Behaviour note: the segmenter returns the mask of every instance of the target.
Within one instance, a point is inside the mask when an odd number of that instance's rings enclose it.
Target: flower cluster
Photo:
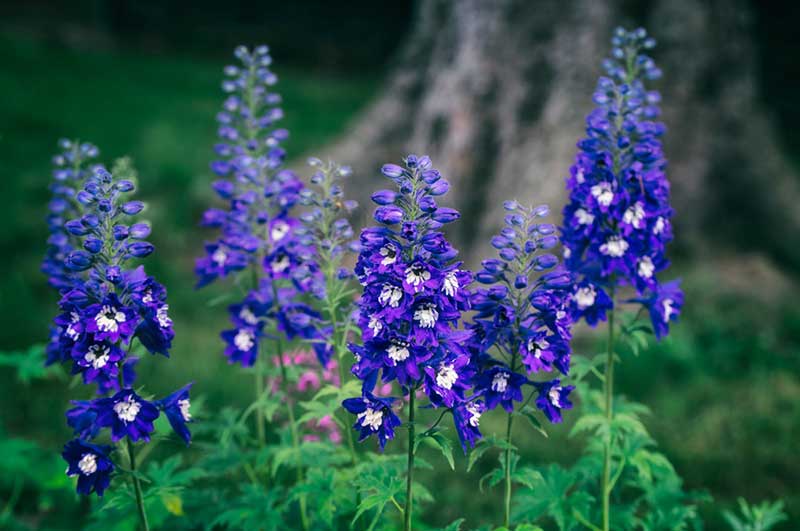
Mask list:
[[[665,246],[672,238],[671,217],[673,212],[669,203],[669,184],[665,175],[666,164],[660,139],[666,129],[658,120],[660,93],[646,89],[645,81],[658,78],[661,72],[644,52],[656,44],[642,28],[629,32],[619,28],[613,38],[613,57],[603,63],[608,76],[600,78],[593,99],[597,106],[587,117],[587,137],[578,143],[579,151],[567,182],[570,198],[564,210],[563,240],[566,266],[579,275],[572,295],[575,318],[583,317],[591,326],[606,318],[606,312],[613,307],[613,294],[618,286],[632,286],[639,296],[632,301],[641,303],[649,310],[656,335],[659,339],[668,332],[669,322],[676,319],[684,300],[676,281],[660,284],[656,276],[669,265],[665,255]]]
[[[357,359],[352,371],[363,383],[363,397],[346,400],[343,407],[358,416],[355,426],[363,438],[377,433],[381,448],[394,434],[393,429],[401,423],[392,409],[393,398],[378,398],[372,393],[379,376],[385,382],[397,381],[406,395],[422,389],[433,407],[464,408],[470,401],[465,392],[469,389],[475,372],[468,349],[470,334],[457,328],[463,311],[469,309],[471,274],[455,261],[457,253],[439,229],[459,217],[458,211],[437,205],[437,198],[448,192],[449,184],[432,165],[429,158],[409,155],[402,166],[386,163],[381,172],[396,184],[398,191],[380,190],[371,199],[378,205],[373,217],[381,226],[364,229],[361,234],[361,248],[355,271],[364,288],[359,304],[359,326],[362,330],[363,344],[350,346]],[[476,424],[480,406],[473,406],[475,412],[465,424]]]
[[[477,313],[471,328],[474,332],[474,360],[480,371],[475,383],[475,392],[483,396],[488,408],[493,410],[498,404],[511,414],[515,402],[523,401],[523,385],[532,385],[538,392],[536,404],[552,422],[561,422],[561,410],[573,407],[567,398],[573,386],[562,386],[559,379],[537,383],[528,378],[534,374],[556,370],[567,376],[570,363],[571,318],[569,308],[571,275],[557,265],[559,260],[549,251],[559,244],[555,226],[538,220],[550,214],[546,205],[528,209],[514,201],[508,201],[503,205],[508,212],[505,218],[505,227],[490,242],[499,252],[499,258],[484,260],[475,279],[488,287],[476,290],[472,298],[472,305]]]
[[[204,214],[200,225],[220,230],[220,238],[205,245],[205,256],[197,260],[195,269],[199,287],[250,267],[256,279],[252,289],[241,303],[232,305],[229,309],[234,328],[221,334],[227,345],[225,353],[231,363],[252,366],[256,361],[259,341],[266,335],[265,324],[276,321],[278,329],[290,339],[296,336],[309,337],[313,334],[314,311],[304,305],[295,303],[298,294],[310,291],[314,287],[317,270],[311,248],[301,243],[297,233],[300,222],[291,215],[291,210],[299,201],[303,185],[294,173],[282,168],[286,154],[280,143],[288,137],[288,131],[274,127],[283,116],[280,96],[270,90],[278,79],[270,69],[271,58],[266,45],[250,50],[240,46],[234,51],[240,65],[225,67],[222,88],[228,95],[218,116],[220,142],[214,147],[218,158],[210,166],[219,179],[212,184],[216,194],[227,203],[227,209],[210,208]]]
[[[95,490],[101,496],[115,467],[110,457],[110,447],[91,444],[87,441],[98,436],[103,428],[109,428],[114,443],[126,437],[131,441],[149,440],[154,421],[163,410],[176,432],[189,444],[190,436],[185,423],[190,422],[188,386],[162,400],[150,402],[133,391],[135,357],[129,355],[135,338],[149,351],[167,356],[174,334],[166,300],[166,289],[146,274],[143,267],[129,267],[130,260],[146,256],[153,252],[153,245],[145,241],[151,230],[146,223],[131,223],[131,218],[143,210],[144,204],[139,201],[128,201],[123,198],[135,189],[131,180],[117,180],[106,170],[99,168],[75,195],[77,217],[64,223],[65,230],[80,244],[64,257],[62,267],[71,274],[71,289],[65,290],[59,304],[62,312],[55,320],[57,334],[53,346],[55,359],[72,363],[73,373],[81,375],[85,384],[95,383],[101,398],[74,403],[74,408],[67,412],[67,421],[78,438],[66,445],[63,455],[69,464],[68,473],[79,475],[78,491],[86,495]]]

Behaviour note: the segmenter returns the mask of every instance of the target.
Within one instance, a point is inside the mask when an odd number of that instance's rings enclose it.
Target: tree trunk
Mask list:
[[[529,204],[550,203],[557,221],[565,199],[564,182],[582,134],[601,60],[610,53],[610,37],[614,26],[644,26],[660,41],[654,55],[665,75],[652,86],[662,91],[665,122],[668,128],[665,147],[670,166],[677,239],[681,249],[700,254],[725,246],[765,251],[787,262],[800,265],[800,251],[779,235],[800,233],[800,192],[792,170],[778,147],[776,134],[757,98],[757,64],[753,36],[753,21],[747,1],[655,0],[644,2],[600,0],[461,0],[424,0],[419,3],[410,34],[380,95],[356,120],[347,135],[330,148],[329,156],[354,167],[356,178],[350,189],[361,203],[364,217],[371,212],[369,192],[385,185],[377,172],[382,162],[396,161],[407,153],[428,154],[453,185],[450,200],[464,215],[451,234],[473,262],[488,252],[485,241],[502,225],[502,200],[514,198]]]

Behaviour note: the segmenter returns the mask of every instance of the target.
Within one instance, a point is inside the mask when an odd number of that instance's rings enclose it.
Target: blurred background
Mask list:
[[[176,335],[171,361],[141,365],[151,391],[164,393],[191,379],[208,404],[247,404],[250,396],[236,384],[240,369],[226,365],[217,332],[227,325],[223,308],[204,305],[224,290],[219,286],[196,293],[191,269],[207,235],[196,226],[202,211],[213,202],[208,166],[216,131],[214,117],[222,102],[221,71],[236,44],[270,44],[284,102],[291,166],[306,175],[306,156],[334,157],[356,170],[350,191],[362,203],[381,183],[378,166],[412,152],[429,154],[453,184],[452,202],[466,214],[452,233],[471,265],[489,253],[486,242],[502,221],[502,199],[551,204],[556,214],[563,203],[563,186],[613,27],[643,25],[660,41],[654,55],[665,75],[656,85],[663,95],[676,228],[671,275],[682,277],[687,294],[684,312],[670,338],[620,365],[619,391],[651,407],[647,425],[690,489],[707,490],[716,501],[702,508],[709,529],[724,529],[718,508],[732,506],[739,495],[751,501],[782,497],[793,520],[800,518],[800,305],[800,178],[800,136],[794,133],[800,116],[800,50],[795,23],[800,13],[795,3],[675,0],[495,1],[344,2],[84,0],[62,1],[27,0],[0,4],[0,190],[5,202],[0,212],[0,389],[0,454],[7,456],[22,437],[54,457],[24,471],[0,463],[0,512],[10,499],[34,529],[69,529],[69,519],[55,518],[53,510],[81,511],[73,497],[56,490],[51,472],[64,470],[57,455],[69,435],[61,415],[76,392],[57,376],[21,383],[9,365],[45,339],[58,300],[38,268],[45,249],[50,160],[62,136],[97,143],[104,163],[129,154],[139,172],[139,198],[146,201],[157,250],[146,267],[167,286]],[[430,523],[448,523],[465,511],[470,525],[486,520],[497,505],[493,496],[474,497],[480,472],[465,474],[460,466],[429,479],[446,502],[427,509]],[[526,460],[570,464],[580,452],[582,441],[567,438],[570,416],[546,441],[534,433],[522,445]],[[590,331],[582,331],[582,348],[595,348]]]

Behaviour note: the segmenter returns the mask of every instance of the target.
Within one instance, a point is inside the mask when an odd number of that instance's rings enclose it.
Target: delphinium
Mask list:
[[[53,157],[53,181],[50,186],[52,197],[48,205],[47,223],[49,234],[46,254],[41,267],[42,271],[48,278],[48,284],[60,292],[70,289],[73,285],[74,273],[67,268],[65,261],[69,253],[80,246],[79,237],[70,233],[65,226],[66,222],[79,216],[80,204],[77,199],[77,195],[92,170],[93,162],[99,154],[98,148],[92,144],[75,140],[61,139],[58,143],[61,152]],[[53,326],[47,350],[47,365],[58,362],[60,350],[57,329]]]
[[[479,369],[475,385],[475,393],[481,395],[488,410],[500,405],[507,413],[503,470],[505,487],[504,524],[508,528],[511,516],[511,498],[513,461],[512,425],[514,417],[523,413],[534,423],[533,411],[528,404],[535,399],[535,404],[551,422],[562,422],[561,410],[572,408],[569,396],[574,387],[562,384],[560,378],[532,379],[557,372],[567,376],[570,365],[571,316],[569,310],[571,275],[559,266],[556,256],[548,252],[559,244],[555,225],[540,221],[550,213],[546,206],[528,208],[515,201],[505,201],[504,207],[508,213],[505,218],[505,227],[490,242],[499,252],[499,258],[484,260],[475,280],[489,287],[477,289],[472,298],[473,309],[477,312],[470,328],[474,331],[475,363]]]
[[[267,46],[259,46],[251,50],[239,46],[234,53],[240,64],[225,67],[222,87],[227,96],[217,117],[219,142],[214,147],[217,157],[210,167],[219,179],[213,183],[214,192],[227,204],[225,209],[211,208],[204,213],[201,224],[206,227],[220,229],[218,240],[205,244],[206,255],[195,262],[199,287],[224,277],[236,275],[236,283],[244,292],[243,300],[228,307],[233,328],[220,334],[226,345],[225,354],[229,362],[252,368],[255,380],[255,425],[259,448],[265,449],[267,412],[263,406],[271,394],[264,386],[269,365],[259,352],[266,349],[280,361],[280,371],[293,448],[297,449],[300,443],[293,403],[288,397],[289,380],[283,354],[289,341],[314,338],[318,332],[314,324],[319,315],[301,299],[318,286],[318,269],[313,259],[313,250],[302,243],[297,233],[300,223],[292,214],[293,207],[298,204],[303,185],[294,173],[283,168],[286,153],[280,143],[289,136],[285,129],[275,128],[282,115],[280,96],[271,90],[278,79],[270,69],[271,59]],[[327,354],[323,345],[315,343],[314,347],[324,364]],[[302,522],[307,527],[304,497],[300,501]]]
[[[316,294],[314,305],[319,311],[319,318],[314,321],[319,334],[311,340],[318,350],[325,353],[320,361],[326,364],[331,356],[339,370],[338,391],[328,402],[328,418],[340,422],[335,415],[343,396],[350,392],[345,386],[348,380],[345,368],[351,355],[347,343],[358,329],[353,317],[355,309],[354,275],[348,268],[359,246],[347,217],[357,206],[356,201],[345,199],[343,182],[351,173],[351,169],[331,161],[324,163],[320,159],[312,158],[308,162],[314,170],[309,186],[300,193],[302,204],[309,208],[300,217],[302,224],[298,231],[301,241],[315,252],[314,260],[319,272],[315,279],[316,287],[312,291]],[[351,431],[345,428],[352,464],[356,464],[355,448]],[[313,415],[310,411],[305,417]]]
[[[358,324],[362,331],[363,343],[350,345],[357,359],[351,371],[363,381],[362,396],[345,400],[343,406],[357,417],[353,426],[362,440],[375,434],[382,450],[403,423],[397,413],[404,406],[398,397],[380,397],[373,393],[379,378],[384,382],[396,382],[407,400],[408,451],[405,502],[403,510],[404,528],[410,530],[412,518],[412,490],[415,450],[422,437],[430,436],[447,411],[453,412],[456,428],[463,441],[472,441],[479,436],[478,421],[483,406],[467,397],[475,371],[467,347],[471,334],[458,328],[463,312],[469,308],[469,286],[473,277],[456,259],[457,252],[439,229],[460,217],[456,210],[439,206],[437,202],[449,189],[449,184],[432,165],[429,157],[408,155],[401,165],[385,164],[381,172],[394,182],[397,190],[379,190],[371,198],[378,205],[373,218],[381,225],[364,229],[360,235],[361,248],[355,270],[363,288],[359,304]],[[424,433],[417,434],[418,394],[420,390],[428,399],[430,407],[443,409],[435,424]]]
[[[631,322],[620,325],[614,321],[618,310],[626,306],[638,307],[649,312],[653,332],[659,340],[668,333],[670,322],[676,320],[683,304],[683,295],[676,281],[662,283],[656,277],[670,265],[665,256],[665,246],[672,238],[671,218],[673,213],[669,203],[670,187],[665,175],[666,162],[660,141],[666,127],[658,121],[660,95],[646,87],[647,82],[660,77],[661,72],[646,52],[656,44],[643,28],[630,32],[620,28],[614,33],[612,57],[603,63],[607,75],[599,80],[593,98],[597,106],[587,117],[587,136],[578,143],[579,151],[567,182],[569,201],[563,212],[563,242],[566,267],[578,277],[571,300],[575,319],[583,318],[593,327],[600,321],[608,321],[607,350],[603,375],[604,391],[603,409],[607,424],[611,425],[614,418],[613,390],[616,334],[629,335],[642,329]],[[601,484],[602,512],[602,529],[610,529],[610,499],[615,480],[611,475],[615,441],[609,428],[603,431],[603,470]],[[625,466],[618,462],[619,472]]]
[[[147,223],[131,223],[145,205],[140,201],[128,201],[125,197],[135,189],[131,180],[115,179],[106,169],[98,168],[75,195],[75,218],[65,222],[64,227],[75,240],[75,248],[64,257],[63,263],[70,284],[59,304],[62,312],[55,320],[58,332],[58,358],[72,363],[73,373],[80,374],[84,384],[95,384],[99,398],[73,402],[74,407],[67,412],[67,422],[77,437],[65,445],[63,455],[68,464],[67,475],[77,476],[77,491],[85,496],[93,492],[102,496],[116,471],[125,470],[131,478],[142,528],[148,529],[135,443],[150,441],[156,418],[163,412],[176,433],[188,444],[191,436],[186,424],[191,422],[189,385],[160,400],[146,399],[140,388],[134,389],[136,358],[131,355],[136,339],[151,353],[168,356],[174,334],[166,300],[166,289],[145,273],[143,266],[135,266],[132,262],[151,254],[155,247],[145,240],[151,232]],[[110,444],[95,441],[108,439],[103,432],[109,428]]]

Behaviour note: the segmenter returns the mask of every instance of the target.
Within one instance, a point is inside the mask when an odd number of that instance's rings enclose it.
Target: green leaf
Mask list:
[[[452,470],[455,470],[452,444],[450,440],[440,432],[436,432],[428,435],[423,435],[421,442],[424,442],[430,446],[439,449],[442,454],[446,459]]]
[[[530,406],[526,406],[518,413],[523,416],[528,420],[535,430],[542,434],[546,438],[548,438],[548,434],[541,423],[536,416],[537,410]]]

